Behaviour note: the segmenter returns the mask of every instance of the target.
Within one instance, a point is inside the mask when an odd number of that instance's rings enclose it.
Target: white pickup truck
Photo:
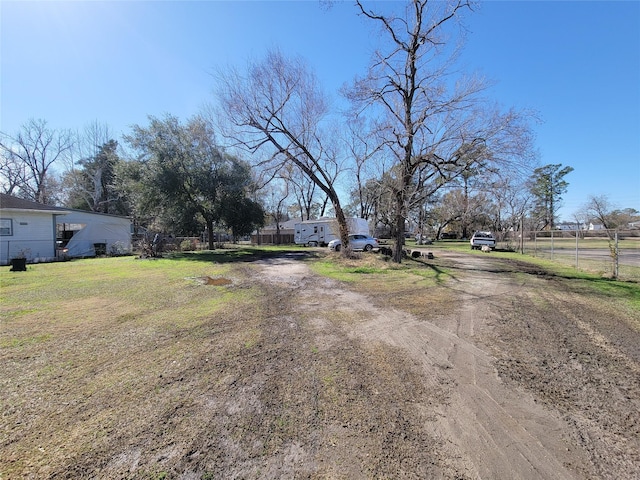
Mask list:
[[[488,246],[492,251],[496,246],[496,241],[494,236],[491,232],[485,231],[476,231],[470,241],[471,249],[482,249],[483,246]]]

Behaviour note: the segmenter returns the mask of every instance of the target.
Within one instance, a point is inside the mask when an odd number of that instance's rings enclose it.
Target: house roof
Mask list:
[[[129,217],[85,210],[58,207],[39,203],[5,194],[0,194],[0,210],[11,209],[11,210],[32,211],[51,213],[56,213],[60,215],[66,215],[74,213],[108,217],[112,217],[122,219],[128,219]]]
[[[295,218],[284,222],[280,222],[280,230],[292,230],[295,228],[295,224],[301,222],[301,218]],[[276,224],[267,225],[260,229],[263,233],[266,231],[277,231]]]
[[[43,204],[5,194],[0,194],[0,209],[26,210],[35,211],[57,212],[61,214],[67,213],[69,210],[58,207]]]

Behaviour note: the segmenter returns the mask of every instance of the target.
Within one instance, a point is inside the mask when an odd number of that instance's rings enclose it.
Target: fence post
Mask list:
[[[524,253],[524,217],[525,216],[521,215],[520,222],[520,226],[519,230],[520,236],[519,242],[520,250],[520,254],[523,255]]]
[[[577,223],[576,228],[576,233],[575,231],[576,239],[576,248],[575,255],[576,265],[576,269],[579,269],[579,226]]]
[[[615,236],[615,240],[614,261],[614,278],[618,280],[619,268],[619,248],[618,235],[618,231],[616,228]]]

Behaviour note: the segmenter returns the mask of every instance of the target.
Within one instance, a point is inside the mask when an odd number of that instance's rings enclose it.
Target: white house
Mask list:
[[[65,247],[67,257],[89,257],[97,254],[115,251],[119,253],[131,251],[132,221],[126,217],[56,207],[45,205],[0,193],[0,265],[8,265],[12,258],[23,256],[30,262],[51,261],[57,258],[59,247]]]
[[[8,265],[12,258],[25,257],[29,262],[40,261],[53,261],[56,257],[56,225],[58,217],[67,214],[67,210],[37,203],[0,193],[0,265]]]
[[[132,232],[132,223],[129,218],[114,215],[78,210],[69,210],[67,214],[57,218],[58,230],[58,238],[63,240],[67,257],[90,257],[98,254],[115,252],[119,253],[130,252],[132,248],[131,238]]]
[[[557,230],[566,231],[574,231],[577,229],[583,230],[587,227],[583,224],[585,223],[581,224],[568,222],[562,222],[564,223],[557,224],[556,227]]]

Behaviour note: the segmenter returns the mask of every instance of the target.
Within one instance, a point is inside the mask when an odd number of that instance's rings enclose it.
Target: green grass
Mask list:
[[[360,280],[362,274],[372,275],[377,274],[385,275],[388,269],[373,265],[358,265],[354,263],[350,264],[340,263],[333,259],[325,259],[314,262],[311,267],[318,274],[337,280],[347,282],[354,282]]]
[[[382,276],[384,282],[393,281],[392,276],[397,280],[416,276],[434,283],[440,281],[448,275],[446,269],[437,267],[432,264],[428,264],[419,260],[407,259],[401,264],[394,263],[380,255],[368,253],[356,254],[353,258],[347,259],[337,254],[326,255],[322,258],[314,260],[310,266],[318,274],[337,280],[352,283],[378,281]]]
[[[424,291],[428,289],[432,313],[446,310],[452,301],[452,290],[446,287],[447,283],[452,277],[450,270],[436,262],[419,259],[406,259],[400,264],[394,263],[384,256],[374,253],[355,254],[353,258],[345,258],[338,254],[327,254],[315,259],[310,264],[311,269],[319,275],[350,284],[348,288],[367,294],[375,304],[387,307],[398,308],[419,315],[424,314],[424,298],[420,295],[415,295],[415,291]]]
[[[540,248],[551,248],[552,245],[554,248],[571,249],[576,249],[576,242],[575,238],[560,238],[540,237],[535,240],[527,240],[524,245],[528,248],[532,248],[535,244]],[[605,238],[586,238],[578,240],[578,248],[589,249],[600,249],[608,251],[610,242]],[[618,245],[619,249],[640,249],[640,238],[627,238],[619,240]]]
[[[11,272],[6,269],[0,270],[0,288],[1,312],[5,320],[10,322],[23,317],[46,317],[45,323],[67,316],[75,317],[84,309],[86,318],[112,312],[122,321],[143,317],[151,310],[158,317],[175,317],[175,325],[187,323],[187,318],[199,318],[215,309],[234,301],[249,301],[243,295],[251,295],[246,291],[230,292],[223,289],[213,298],[194,300],[194,292],[198,291],[196,279],[203,277],[223,277],[231,272],[234,264],[258,260],[289,253],[304,254],[312,269],[318,274],[344,282],[370,284],[382,281],[387,284],[437,285],[449,278],[451,273],[436,263],[406,258],[400,266],[376,254],[360,254],[352,259],[302,247],[283,246],[243,247],[210,251],[177,253],[166,258],[142,260],[134,257],[88,259],[69,262],[28,265],[28,272]],[[550,274],[572,280],[584,280],[596,292],[626,299],[636,306],[640,304],[640,286],[634,283],[614,281],[561,263],[511,252],[494,251],[490,256],[539,266]],[[474,255],[487,255],[478,251],[472,251],[464,241],[445,241],[421,247],[436,251],[442,249],[461,251]],[[29,341],[28,336],[21,340],[4,340],[4,345],[20,344]],[[181,313],[177,317],[174,313],[177,307]]]
[[[132,257],[118,257],[80,260],[70,262],[29,265],[28,272],[10,272],[4,269],[0,271],[1,301],[0,313],[7,322],[14,323],[24,319],[32,319],[43,328],[67,325],[102,323],[108,318],[120,322],[146,322],[152,315],[155,322],[163,321],[178,326],[190,324],[229,304],[250,301],[251,289],[232,290],[215,287],[201,288],[197,278],[226,276],[232,269],[227,260],[216,263],[209,261],[187,261],[171,258],[143,260]],[[204,292],[217,292],[209,296]],[[219,258],[229,258],[221,253]],[[3,339],[4,343],[16,341]]]

